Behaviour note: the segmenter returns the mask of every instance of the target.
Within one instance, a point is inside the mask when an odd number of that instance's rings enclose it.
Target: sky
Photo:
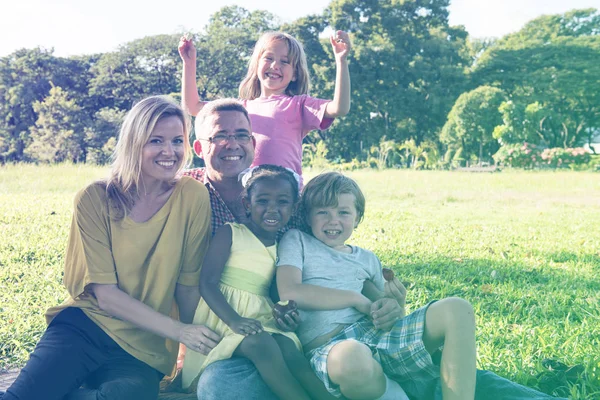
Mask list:
[[[0,58],[22,48],[31,48],[39,46],[48,49],[53,48],[56,56],[66,56],[107,52],[117,50],[119,45],[150,35],[178,33],[186,31],[200,31],[207,23],[210,16],[224,6],[235,4],[250,10],[260,9],[269,11],[285,22],[290,22],[302,16],[321,13],[331,0],[309,0],[295,1],[273,0],[178,0],[173,2],[162,0],[105,0],[101,1],[79,0],[2,0],[0,31]],[[528,21],[541,15],[562,13],[575,8],[600,8],[600,0],[450,0],[450,25],[463,25],[472,37],[499,37],[518,30]]]

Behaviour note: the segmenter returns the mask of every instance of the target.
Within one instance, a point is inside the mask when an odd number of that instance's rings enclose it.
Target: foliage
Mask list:
[[[31,134],[31,142],[25,150],[25,155],[34,161],[51,162],[61,162],[66,161],[75,162],[85,160],[84,126],[87,121],[81,107],[77,105],[73,99],[69,99],[67,93],[59,87],[52,87],[48,96],[42,102],[36,101],[32,107],[39,117],[34,126],[30,128]]]
[[[498,165],[529,169],[533,168],[540,162],[542,149],[534,144],[525,142],[521,144],[509,144],[501,146],[497,153],[494,154],[493,158]]]
[[[555,168],[568,167],[572,165],[578,165],[587,164],[591,159],[590,154],[583,148],[552,148],[550,149],[545,149],[541,154],[541,159],[540,163],[545,164],[550,167]]]
[[[503,122],[499,110],[500,104],[505,100],[505,95],[502,90],[488,86],[482,86],[469,92],[461,94],[454,105],[440,134],[440,141],[448,148],[456,150],[460,149],[465,158],[477,158],[481,161],[489,161],[494,153],[498,150],[499,146],[498,142],[493,136],[494,129]]]
[[[544,149],[533,144],[526,142],[522,144],[515,144],[503,145],[493,157],[497,164],[505,166],[530,169],[535,167],[548,168],[565,168],[579,166],[586,166],[591,160],[591,154],[583,148],[548,148]]]
[[[353,44],[353,52],[350,58],[350,72],[352,79],[352,109],[348,115],[331,128],[327,141],[332,153],[348,159],[360,154],[361,147],[368,149],[379,144],[382,136],[399,143],[412,138],[418,143],[427,139],[434,140],[456,98],[463,90],[466,82],[463,69],[470,64],[466,43],[466,32],[461,28],[453,28],[448,25],[448,1],[405,0],[401,2],[389,0],[380,1],[368,0],[333,0],[325,14],[330,27],[350,31]],[[334,75],[332,62],[327,79],[332,82]]]
[[[576,10],[560,15],[543,16],[528,23],[521,31],[507,36],[488,48],[478,60],[472,74],[473,81],[499,87],[507,93],[511,101],[504,109],[504,126],[495,134],[505,143],[518,143],[526,140],[548,147],[571,147],[582,144],[591,139],[591,133],[600,127],[600,22],[600,15],[595,9]]]
[[[538,388],[544,385],[538,374],[548,370],[541,364],[544,358],[557,359],[569,365],[582,365],[584,369],[569,388],[543,387],[550,393],[562,394],[574,400],[595,399],[600,391],[598,340],[600,336],[600,284],[597,279],[600,263],[600,226],[597,222],[600,182],[595,173],[566,171],[546,172],[503,171],[499,174],[476,174],[388,169],[384,171],[356,171],[348,174],[359,183],[367,198],[366,217],[351,238],[351,243],[375,251],[385,267],[392,268],[408,288],[407,299],[409,311],[442,297],[461,296],[472,303],[477,317],[478,368],[490,370],[519,383]],[[63,165],[47,166],[9,165],[0,169],[0,225],[4,239],[0,243],[0,368],[23,365],[45,328],[43,313],[48,307],[60,304],[68,295],[62,283],[65,248],[71,220],[73,195],[85,185],[107,174],[106,168]]]

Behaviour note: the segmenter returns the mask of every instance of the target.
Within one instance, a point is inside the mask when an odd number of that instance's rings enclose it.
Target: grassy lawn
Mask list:
[[[434,299],[459,295],[472,303],[477,314],[478,368],[488,369],[517,382],[575,399],[600,399],[600,205],[600,174],[580,172],[532,172],[512,171],[490,174],[389,170],[353,172],[349,174],[359,182],[367,197],[367,211],[365,219],[352,238],[353,243],[374,250],[384,265],[392,268],[407,285],[409,307],[414,309]],[[41,167],[20,165],[0,167],[0,350],[0,368],[23,365],[44,329],[43,312],[47,307],[61,302],[67,294],[61,285],[64,250],[66,244],[74,193],[87,183],[105,175],[106,169],[84,166],[64,166]],[[561,373],[549,374],[543,359],[557,360],[574,368],[569,375],[570,384],[561,387]]]

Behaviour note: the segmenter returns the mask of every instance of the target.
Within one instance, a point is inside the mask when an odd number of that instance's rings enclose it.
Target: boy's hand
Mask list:
[[[357,302],[354,307],[359,311],[364,314],[368,316],[371,314],[372,302],[365,296],[359,293],[359,297]]]
[[[263,330],[261,323],[257,320],[253,319],[240,317],[239,319],[229,324],[229,327],[236,333],[246,336],[256,334],[262,332]]]
[[[336,62],[341,61],[346,59],[351,49],[351,43],[348,35],[345,31],[337,30],[335,34],[330,37],[330,41],[332,46]]]
[[[196,49],[191,38],[189,40],[186,36],[182,36],[179,41],[178,50],[180,56],[184,63],[196,63]]]

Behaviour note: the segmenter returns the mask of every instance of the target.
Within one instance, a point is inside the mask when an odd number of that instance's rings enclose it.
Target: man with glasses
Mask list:
[[[196,118],[195,127],[197,140],[193,143],[194,152],[204,160],[206,167],[187,170],[184,174],[192,177],[205,184],[209,192],[212,211],[212,229],[213,235],[218,228],[227,222],[245,222],[246,216],[241,200],[242,185],[238,180],[239,173],[250,166],[254,157],[255,140],[252,136],[251,124],[246,109],[235,99],[222,99],[207,103]],[[261,378],[253,364],[248,359],[237,357],[212,363],[205,369],[198,382],[197,395],[199,400],[241,400],[250,399],[273,400],[277,399]],[[491,372],[478,370],[475,399],[515,400],[532,399],[553,399],[553,397],[505,379]],[[384,308],[385,318],[395,321],[400,313],[400,308],[396,302],[391,299],[384,299],[389,301]],[[424,394],[424,398],[442,400],[441,387],[439,382],[432,382],[430,393]],[[284,320],[281,329],[295,330],[296,323]],[[395,400],[407,399],[401,394],[396,394]]]

